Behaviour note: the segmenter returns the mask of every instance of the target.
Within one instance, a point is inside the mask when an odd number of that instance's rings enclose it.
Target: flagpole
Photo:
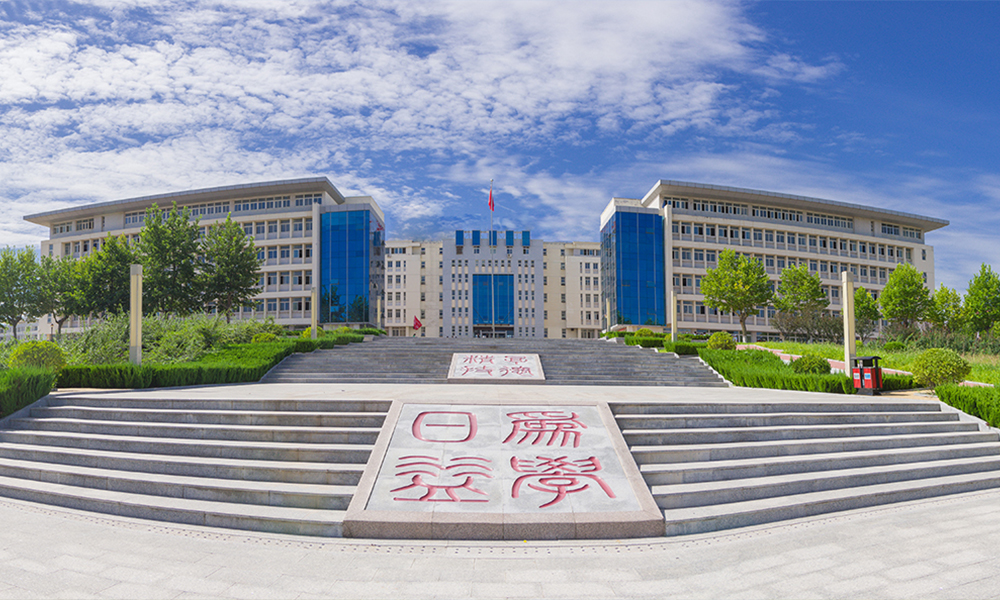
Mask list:
[[[493,244],[493,216],[494,208],[492,196],[493,180],[491,178],[490,197],[490,228],[489,239],[491,251],[491,280],[491,316],[492,338],[496,339],[495,330],[495,290],[494,286],[495,274],[495,248]]]

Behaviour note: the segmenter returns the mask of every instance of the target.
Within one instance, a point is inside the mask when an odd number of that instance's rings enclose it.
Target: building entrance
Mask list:
[[[514,327],[495,327],[495,336],[493,327],[476,326],[473,331],[475,337],[480,338],[514,338]]]

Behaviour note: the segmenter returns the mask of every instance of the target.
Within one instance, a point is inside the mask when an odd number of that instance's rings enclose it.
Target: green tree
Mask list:
[[[81,316],[87,314],[85,302],[85,294],[84,261],[76,260],[69,256],[58,259],[43,255],[41,263],[41,268],[43,291],[43,312],[51,314],[57,326],[57,333],[60,334],[64,323],[72,316]]]
[[[214,302],[219,313],[225,314],[228,324],[234,311],[247,304],[256,296],[259,277],[258,271],[261,264],[252,238],[244,233],[243,228],[228,216],[226,221],[212,226],[202,244],[202,250],[205,260],[202,266],[201,285],[206,302]]]
[[[803,334],[811,340],[818,337],[826,339],[829,328],[824,313],[829,301],[818,274],[810,273],[806,264],[799,265],[782,269],[781,279],[773,305],[777,312],[773,319],[774,326],[779,329],[783,337],[790,335]]]
[[[876,332],[881,315],[877,303],[868,290],[860,287],[855,290],[854,299],[855,329],[856,334],[861,338],[862,344]]]
[[[702,281],[701,289],[707,306],[735,314],[740,322],[744,343],[749,341],[746,326],[746,320],[751,314],[756,314],[761,307],[769,306],[774,295],[764,267],[761,262],[745,255],[739,257],[733,250],[725,250],[718,256],[718,267],[708,270]]]
[[[942,285],[933,293],[931,306],[928,315],[928,319],[937,326],[948,331],[953,332],[962,328],[964,321],[962,298],[960,294],[955,290]]]
[[[44,308],[41,272],[34,249],[29,247],[18,250],[8,247],[0,251],[0,322],[11,327],[15,339],[17,339],[17,325],[21,322],[36,319],[44,313]]]
[[[82,286],[83,290],[80,310],[81,314],[94,314],[99,316],[128,310],[130,299],[130,267],[136,260],[133,250],[128,244],[124,237],[109,235],[103,242],[99,251],[84,259],[82,266]]]
[[[974,331],[980,332],[989,330],[995,321],[1000,320],[1000,276],[993,272],[990,266],[984,263],[979,272],[969,283],[964,302],[964,318]]]
[[[904,263],[896,268],[891,274],[887,283],[879,297],[879,303],[881,311],[885,318],[896,323],[905,329],[914,325],[923,319],[927,314],[931,306],[930,292],[924,286],[923,275],[912,265]]]
[[[175,202],[169,211],[163,212],[155,204],[147,210],[137,252],[144,269],[143,298],[144,313],[162,312],[185,315],[201,309],[204,305],[198,278],[199,246],[199,228],[198,219],[192,219],[188,207],[179,210]]]

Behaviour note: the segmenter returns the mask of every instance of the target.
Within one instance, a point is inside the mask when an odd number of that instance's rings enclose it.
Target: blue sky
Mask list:
[[[926,237],[935,248],[938,281],[962,290],[983,261],[1000,268],[1000,162],[1000,42],[1000,2],[487,2],[195,2],[98,0],[91,2],[0,2],[0,244],[36,244],[47,232],[22,220],[22,215],[97,201],[273,179],[325,175],[346,194],[372,194],[385,210],[390,238],[436,239],[456,228],[487,227],[486,191],[494,178],[498,227],[524,229],[545,240],[596,240],[600,212],[612,196],[640,197],[662,178],[769,190],[871,205],[949,219],[953,224]]]

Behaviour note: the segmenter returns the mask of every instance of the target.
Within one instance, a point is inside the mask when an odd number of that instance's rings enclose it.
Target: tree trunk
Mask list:
[[[743,341],[744,345],[749,343],[748,334],[745,323],[747,318],[747,315],[740,315],[740,322],[742,333]]]

